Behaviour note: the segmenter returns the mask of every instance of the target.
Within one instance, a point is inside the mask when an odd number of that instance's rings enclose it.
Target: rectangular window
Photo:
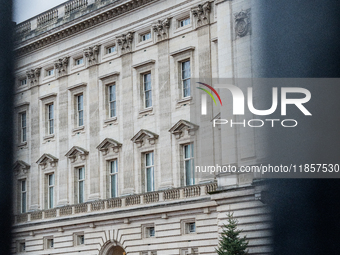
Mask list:
[[[145,108],[148,108],[152,106],[152,98],[151,81],[151,73],[148,73],[143,75],[143,82],[144,94]]]
[[[146,41],[150,39],[151,39],[151,32],[147,32],[149,33],[142,34],[141,37],[141,41]]]
[[[154,191],[154,153],[152,152],[145,154],[145,158],[146,180],[146,190],[147,192],[151,192]]]
[[[21,213],[26,213],[27,201],[27,187],[26,180],[22,180],[21,183]]]
[[[54,239],[47,239],[47,249],[51,249],[54,248]]]
[[[193,144],[188,144],[183,147],[184,151],[184,159],[185,177],[185,181],[187,186],[189,185],[193,185],[195,184],[194,169],[194,151]]]
[[[117,197],[118,195],[118,167],[117,160],[115,160],[110,162],[110,182],[111,198]]]
[[[21,113],[21,142],[26,142],[27,140],[26,134],[27,132],[26,114],[26,112],[22,112],[24,113]]]
[[[54,174],[50,174],[49,176],[48,174],[48,207],[49,209],[54,208],[54,189],[55,181]]]
[[[110,54],[116,51],[116,47],[114,44],[113,46],[107,47],[106,50],[106,54]]]
[[[47,104],[48,112],[48,134],[54,134],[54,105],[53,103],[48,105]]]
[[[195,233],[196,231],[196,227],[195,222],[191,222],[186,224],[187,232],[188,233]]]
[[[84,243],[84,235],[78,235],[77,238],[77,244],[79,245],[83,245]]]
[[[189,25],[190,25],[190,17],[183,19],[179,21],[179,27],[183,27]]]
[[[83,100],[83,96],[82,94],[77,96],[77,109],[78,119],[77,117],[78,121],[78,126],[83,126],[84,124],[84,115]]]
[[[183,93],[183,97],[189,97],[191,94],[190,87],[191,73],[190,66],[190,62],[189,60],[181,63],[181,75],[182,83]]]
[[[83,58],[79,58],[75,60],[75,65],[82,65],[83,63]]]
[[[55,75],[54,74],[54,69],[50,69],[46,71],[46,75],[49,76]]]
[[[27,79],[24,79],[20,80],[20,85],[23,86],[27,84]]]
[[[25,246],[25,242],[21,242],[20,244],[19,242],[19,252],[25,252],[26,248]]]
[[[114,117],[116,117],[116,86],[114,85],[112,85],[108,87],[109,93],[109,114],[111,118]]]
[[[78,203],[84,203],[84,190],[85,174],[85,169],[86,168],[82,167],[78,169]]]
[[[153,227],[148,227],[147,230],[147,236],[150,237],[154,237],[155,235],[155,228]]]

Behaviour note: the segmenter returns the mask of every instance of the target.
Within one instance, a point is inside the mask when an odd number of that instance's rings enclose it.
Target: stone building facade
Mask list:
[[[69,1],[25,22],[17,25],[16,66],[15,140],[16,160],[13,167],[15,188],[13,254],[57,254],[122,255],[215,254],[221,227],[226,221],[228,212],[233,211],[249,241],[249,254],[270,254],[270,225],[268,208],[260,199],[265,187],[250,174],[210,174],[196,175],[194,164],[200,164],[202,151],[195,142],[202,133],[198,124],[191,121],[190,112],[196,92],[193,78],[225,78],[252,77],[251,40],[253,36],[250,19],[252,5],[250,1],[240,0],[229,1],[173,0],[75,0]],[[214,162],[220,165],[257,164],[262,156],[255,153],[256,135],[236,130],[229,131],[229,137],[239,137],[222,143],[216,138],[215,148],[227,145],[229,155],[219,155]],[[247,143],[236,143],[239,138]],[[210,115],[219,115],[217,110]]]

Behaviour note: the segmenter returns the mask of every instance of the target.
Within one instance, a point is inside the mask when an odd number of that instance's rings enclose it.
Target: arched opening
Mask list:
[[[123,248],[119,246],[114,246],[116,247],[112,247],[108,252],[107,255],[124,255],[126,254]]]
[[[110,241],[107,241],[102,247],[99,253],[99,255],[126,255],[126,253],[124,249],[118,243],[114,243]]]

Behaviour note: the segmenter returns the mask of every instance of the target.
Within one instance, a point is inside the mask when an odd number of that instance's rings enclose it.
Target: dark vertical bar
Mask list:
[[[14,81],[12,73],[13,69],[13,58],[12,49],[13,45],[12,36],[13,35],[12,30],[13,25],[12,20],[12,0],[0,0],[0,121],[0,139],[1,143],[0,150],[0,248],[1,254],[10,254],[11,241],[12,205],[12,135],[13,125],[12,121],[13,117],[12,105],[13,97],[13,81]]]
[[[262,48],[258,61],[258,73],[263,77],[311,77],[315,78],[328,77],[340,77],[340,54],[339,35],[340,30],[339,1],[329,0],[318,1],[302,0],[287,0],[283,1],[257,1],[257,7],[262,13],[259,18],[262,42],[257,46]],[[340,218],[338,209],[340,204],[340,179],[298,179],[271,180],[271,189],[274,236],[274,255],[283,255],[306,254],[310,255],[331,254],[340,254],[340,244],[338,240],[340,232]],[[340,127],[339,123],[340,103],[340,85],[330,90],[319,85],[312,95],[312,100],[320,100],[318,107],[313,107],[313,117],[306,120],[308,128],[287,134],[287,130],[281,129],[273,129],[268,134],[271,154],[269,156],[271,163],[276,164],[300,162],[309,163],[340,163]]]

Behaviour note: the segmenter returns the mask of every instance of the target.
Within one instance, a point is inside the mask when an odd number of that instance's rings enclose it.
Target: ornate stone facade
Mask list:
[[[252,77],[252,68],[250,38],[257,33],[249,33],[251,27],[242,25],[241,20],[250,25],[250,14],[246,11],[252,7],[248,0],[220,1],[183,0],[177,1],[143,0],[99,0],[79,1],[72,0],[20,24],[17,28],[15,108],[16,158],[13,167],[15,190],[13,241],[13,254],[26,254],[155,255],[214,254],[223,223],[227,223],[227,213],[232,210],[240,223],[240,228],[249,239],[249,254],[271,254],[269,212],[261,196],[265,186],[252,173],[232,174],[228,173],[198,174],[194,171],[194,163],[200,166],[206,159],[220,165],[245,165],[258,164],[262,158],[262,151],[255,151],[256,133],[239,129],[217,129],[214,137],[209,139],[216,153],[207,153],[201,139],[211,132],[208,126],[203,126],[190,115],[190,107],[201,106],[193,100],[199,96],[193,78],[216,79],[222,77]],[[218,108],[212,108],[208,122],[220,115]],[[235,27],[239,33],[240,40],[235,40]],[[221,132],[227,132],[227,140],[220,137]],[[246,37],[241,33],[247,27]]]

